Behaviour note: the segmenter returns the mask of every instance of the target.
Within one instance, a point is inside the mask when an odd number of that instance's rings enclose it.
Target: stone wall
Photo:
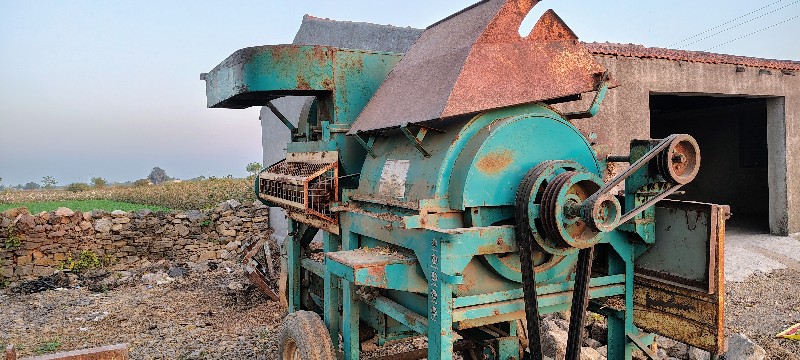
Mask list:
[[[51,274],[56,270],[79,258],[81,252],[87,250],[96,255],[99,261],[114,269],[122,269],[164,259],[193,262],[231,258],[237,254],[241,246],[255,239],[270,235],[268,207],[259,204],[240,204],[234,200],[229,200],[208,211],[164,212],[152,212],[146,209],[136,212],[112,211],[96,211],[82,213],[65,208],[33,215],[24,208],[7,210],[0,215],[0,279],[4,282],[30,279]]]

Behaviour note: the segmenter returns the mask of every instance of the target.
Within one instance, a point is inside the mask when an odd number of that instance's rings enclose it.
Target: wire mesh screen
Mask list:
[[[307,198],[307,209],[311,212],[319,216],[333,221],[334,217],[330,209],[332,203],[338,199],[337,193],[338,181],[335,167],[327,167],[323,173],[316,177],[311,179],[308,183]]]
[[[338,201],[338,163],[322,163],[290,162],[282,160],[261,173],[259,177],[259,196],[291,211],[300,211],[334,223],[338,222],[331,209],[332,202]]]

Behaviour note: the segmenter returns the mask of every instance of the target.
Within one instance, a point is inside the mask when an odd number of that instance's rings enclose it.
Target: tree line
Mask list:
[[[2,184],[4,178],[0,177],[0,190],[28,190],[53,189],[58,187],[58,181],[52,176],[44,176],[40,182],[29,182],[25,184],[7,185]],[[159,167],[154,167],[147,177],[133,181],[122,183],[116,183],[113,185],[121,185],[144,186],[152,184],[157,184],[177,180],[167,175],[166,171]],[[94,177],[90,179],[90,183],[72,183],[62,187],[66,190],[71,191],[83,191],[92,188],[103,188],[109,185],[108,181],[102,177]],[[253,162],[246,165],[246,171],[253,176],[263,169],[262,163]],[[189,180],[205,180],[206,176],[200,176]],[[233,175],[227,175],[226,178],[233,178]],[[214,179],[213,175],[207,179]]]

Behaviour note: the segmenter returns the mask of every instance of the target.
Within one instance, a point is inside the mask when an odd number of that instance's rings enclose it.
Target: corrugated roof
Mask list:
[[[800,62],[785,60],[777,60],[712,53],[696,51],[678,50],[662,48],[647,47],[635,44],[600,43],[596,42],[584,43],[585,47],[593,54],[631,57],[647,59],[649,58],[715,64],[727,64],[763,68],[785,70],[800,71]]]

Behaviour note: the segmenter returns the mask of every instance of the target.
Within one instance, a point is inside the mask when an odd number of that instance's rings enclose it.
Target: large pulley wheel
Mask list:
[[[524,178],[518,190],[516,201],[517,222],[525,233],[520,235],[531,238],[535,242],[538,249],[549,254],[562,256],[572,254],[577,250],[592,246],[601,240],[599,234],[618,221],[621,211],[621,207],[617,199],[612,196],[604,197],[587,208],[583,202],[603,186],[602,180],[596,175],[587,171],[582,165],[572,161],[557,160],[543,162],[531,169]]]
[[[328,330],[321,319],[316,313],[308,311],[298,311],[285,316],[279,337],[278,350],[279,360],[334,360],[336,359]]]

